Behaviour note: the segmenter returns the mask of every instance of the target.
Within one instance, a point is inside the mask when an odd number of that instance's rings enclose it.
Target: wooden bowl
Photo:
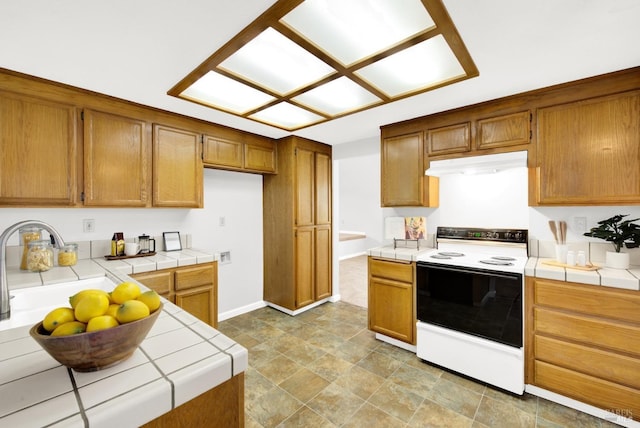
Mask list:
[[[155,322],[162,310],[163,304],[158,309],[145,318],[108,329],[65,336],[50,336],[42,326],[42,322],[35,325],[30,329],[30,335],[58,362],[79,372],[88,372],[100,370],[114,365],[130,357],[144,339]]]

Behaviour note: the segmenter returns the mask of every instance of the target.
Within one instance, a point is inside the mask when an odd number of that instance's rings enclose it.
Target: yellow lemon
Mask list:
[[[81,291],[70,297],[69,298],[69,303],[74,310],[76,306],[80,300],[84,297],[88,295],[95,294],[100,294],[106,296],[107,298],[109,297],[107,292],[103,290],[97,289],[86,289]]]
[[[47,331],[51,332],[57,328],[58,326],[68,322],[75,321],[74,310],[68,307],[61,307],[55,309],[51,311],[44,317],[43,322],[43,326]]]
[[[86,332],[96,331],[103,330],[115,327],[119,325],[118,321],[113,317],[109,315],[101,315],[103,316],[98,316],[90,319],[88,323],[87,322]]]
[[[118,309],[116,319],[121,323],[126,323],[138,320],[144,318],[150,314],[149,308],[146,304],[141,301],[137,300],[128,300],[121,304]]]
[[[130,282],[123,282],[116,286],[111,293],[111,298],[114,303],[121,304],[129,300],[134,300],[141,294],[141,290],[137,284]]]
[[[150,312],[156,311],[159,307],[161,303],[160,296],[154,290],[150,290],[141,294],[137,299],[137,300],[141,301],[146,304],[149,308]]]
[[[61,325],[56,328],[51,334],[51,336],[64,336],[82,333],[86,331],[86,324],[78,321],[72,321]]]
[[[98,294],[89,294],[78,301],[78,302],[75,308],[75,317],[77,321],[86,323],[92,318],[103,315],[107,312],[109,305],[109,300],[106,295]]]
[[[111,303],[109,306],[105,315],[109,315],[115,318],[116,318],[117,311],[120,305],[119,304]]]

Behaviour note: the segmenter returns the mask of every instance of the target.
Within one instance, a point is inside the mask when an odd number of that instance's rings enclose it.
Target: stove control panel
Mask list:
[[[528,240],[528,230],[524,229],[493,229],[471,228],[447,227],[438,227],[436,238],[440,238],[464,240],[484,241],[503,242],[527,244]]]

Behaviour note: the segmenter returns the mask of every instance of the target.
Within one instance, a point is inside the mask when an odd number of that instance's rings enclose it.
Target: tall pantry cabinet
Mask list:
[[[331,146],[291,135],[278,141],[278,175],[264,176],[264,211],[264,300],[272,306],[291,314],[304,307],[330,297],[332,293],[332,236],[331,221],[332,217],[331,194]]]

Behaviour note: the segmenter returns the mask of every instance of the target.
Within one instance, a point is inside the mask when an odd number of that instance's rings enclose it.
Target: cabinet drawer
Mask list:
[[[547,280],[536,279],[534,291],[534,305],[544,306],[574,311],[587,314],[622,320],[640,324],[640,293],[626,290],[614,290],[609,288],[583,285],[572,283],[563,283]]]
[[[640,356],[640,327],[625,323],[568,313],[555,311],[542,308],[534,308],[534,328],[535,334],[547,334],[579,342],[583,344],[596,346],[629,353]]]
[[[175,272],[175,290],[181,290],[201,286],[211,285],[214,281],[214,268],[211,264],[203,267],[201,266],[190,268],[181,269]]]
[[[627,417],[633,417],[638,420],[640,413],[640,390],[620,385],[590,376],[542,362],[536,360],[534,385],[541,387],[598,407],[612,411],[619,411],[623,410],[628,413]]]
[[[564,341],[538,335],[535,339],[535,359],[539,360],[599,378],[635,388],[640,389],[640,379],[637,375],[640,371],[640,359]]]
[[[132,277],[141,283],[150,288],[154,290],[159,294],[168,294],[173,288],[173,282],[174,276],[172,271],[157,271],[153,272],[132,275]]]
[[[393,262],[370,258],[369,263],[369,272],[370,276],[385,278],[408,283],[413,283],[414,275],[414,268],[412,263],[408,262]]]

